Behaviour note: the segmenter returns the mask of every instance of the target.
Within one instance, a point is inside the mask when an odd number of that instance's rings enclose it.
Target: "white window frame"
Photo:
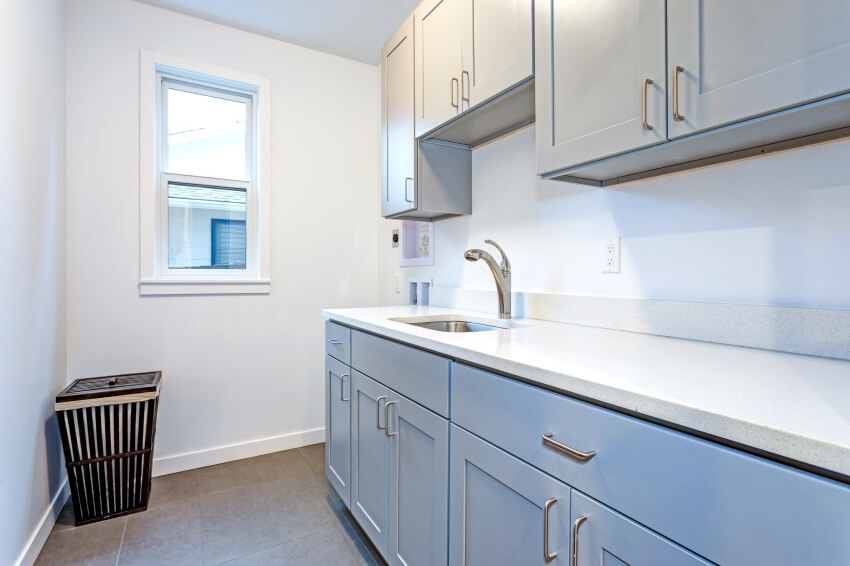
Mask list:
[[[267,78],[141,49],[140,63],[140,295],[222,294],[261,294],[270,292],[270,121],[269,116],[270,84]],[[167,130],[160,108],[165,102],[162,95],[166,86],[163,82],[183,82],[186,90],[190,91],[196,83],[200,93],[206,87],[236,93],[230,97],[243,101],[250,99],[251,119],[246,130],[246,155],[251,157],[244,179],[226,180],[165,172],[165,154]],[[168,205],[167,188],[169,182],[246,189],[246,269],[211,269],[207,270],[173,269],[168,268]],[[221,92],[223,98],[228,98],[227,92]]]

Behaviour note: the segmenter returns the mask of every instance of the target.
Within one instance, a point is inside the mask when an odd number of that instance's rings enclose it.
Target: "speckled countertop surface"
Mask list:
[[[440,332],[390,320],[397,317],[426,316],[437,318],[453,312],[484,323],[500,321],[487,314],[439,307],[380,307],[324,310],[322,315],[344,324],[477,365],[516,376],[551,389],[592,399],[600,402],[850,477],[850,362],[806,356],[529,319],[514,319],[509,330],[457,334]]]

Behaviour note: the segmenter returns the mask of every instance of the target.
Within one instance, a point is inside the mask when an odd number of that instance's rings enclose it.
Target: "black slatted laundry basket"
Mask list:
[[[78,379],[57,395],[55,407],[62,440],[75,517],[77,526],[132,513],[146,510],[150,494],[151,472],[158,403],[161,385],[161,371],[143,373]]]

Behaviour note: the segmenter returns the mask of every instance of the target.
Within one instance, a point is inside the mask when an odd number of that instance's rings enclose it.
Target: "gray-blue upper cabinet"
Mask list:
[[[566,566],[570,564],[570,488],[562,483],[456,426],[451,424],[450,491],[450,566],[531,566],[535,565]]]
[[[575,556],[572,566],[596,566],[600,564],[607,566],[709,566],[709,563],[647,529],[578,492],[573,489],[571,500],[571,512],[572,534]]]
[[[416,95],[416,136],[419,137],[442,125],[456,116],[533,75],[533,49],[532,0],[424,0],[415,11]]]
[[[325,360],[325,412],[326,428],[325,457],[325,472],[329,481],[344,502],[346,506],[350,506],[350,402],[351,384],[349,367],[327,354]]]
[[[460,112],[463,25],[461,17],[463,0],[424,0],[414,12],[415,26],[415,55],[416,59],[415,100],[416,113],[415,122],[416,138],[456,116]]]
[[[383,159],[382,174],[382,216],[387,217],[416,209],[415,163],[416,155],[416,143],[414,133],[414,55],[413,18],[411,15],[388,40],[382,50],[382,155]]]
[[[445,564],[448,556],[448,483],[449,427],[448,421],[390,390],[387,412],[387,433],[390,445],[389,464],[389,565],[394,566],[424,566]]]
[[[538,170],[541,174],[664,142],[667,138],[665,32],[665,0],[553,0],[536,2],[535,26],[537,142]]]
[[[850,91],[850,3],[845,0],[676,0],[667,2],[668,82],[679,87],[669,89],[669,137],[673,139]]]
[[[529,0],[462,0],[463,44],[463,69],[461,73],[461,112],[466,110],[533,76],[533,2]]]
[[[388,487],[388,467],[389,445],[386,434],[385,406],[390,392],[386,387],[353,369],[351,393],[351,512],[381,554],[386,559],[388,555],[389,500]]]

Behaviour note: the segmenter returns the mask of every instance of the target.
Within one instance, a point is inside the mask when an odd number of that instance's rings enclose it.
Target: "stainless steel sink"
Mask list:
[[[433,330],[444,332],[460,333],[485,331],[494,330],[500,330],[501,328],[494,326],[467,321],[455,320],[441,320],[437,321],[415,322],[406,323],[416,326]]]

